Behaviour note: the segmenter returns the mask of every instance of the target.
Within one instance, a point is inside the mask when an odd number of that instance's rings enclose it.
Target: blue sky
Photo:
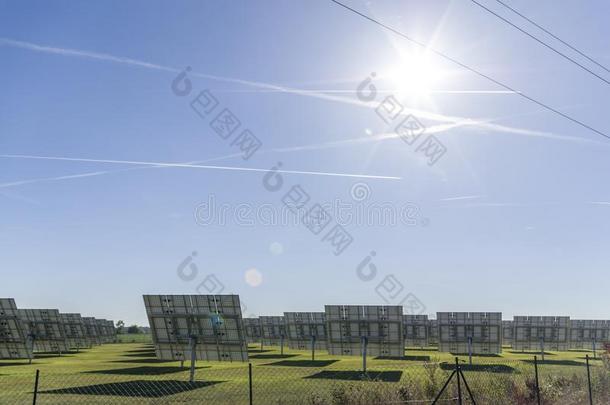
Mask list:
[[[383,304],[385,298],[395,304],[411,293],[425,305],[425,311],[502,311],[506,319],[514,315],[569,315],[575,318],[608,319],[610,192],[607,187],[610,141],[547,111],[455,65],[435,56],[328,1],[198,2],[19,2],[0,2],[0,154],[73,158],[77,161],[0,157],[0,235],[2,279],[0,296],[14,297],[19,307],[48,307],[129,322],[146,323],[142,293],[193,293],[212,273],[228,292],[238,293],[247,307],[244,314],[269,315],[298,310],[322,310],[324,304]],[[607,121],[610,87],[467,1],[353,1],[348,4],[453,57],[600,130],[610,132]],[[349,202],[355,212],[375,204],[417,207],[417,225],[344,224],[354,241],[336,257],[330,245],[301,225],[195,221],[196,208],[212,198],[219,206],[282,209],[282,196],[296,183],[308,192],[313,202]],[[511,5],[605,65],[610,66],[610,33],[605,16],[610,12],[607,2],[512,1]],[[375,103],[359,103],[354,89],[374,71],[381,98],[393,94],[448,150],[432,167],[422,154],[392,134],[392,127],[375,114]],[[236,154],[236,146],[220,138],[188,104],[203,89],[207,89],[262,141],[262,146],[248,161]],[[395,177],[391,179],[283,173],[284,189],[274,193],[263,187],[264,172],[169,166],[153,167],[148,163],[204,162],[208,165],[269,169],[281,160],[284,170]],[[171,81],[188,65],[193,92],[184,97],[173,95]],[[355,268],[374,250],[377,273],[369,282],[358,277]],[[194,250],[197,275],[192,281],[181,280],[176,269]],[[391,274],[404,288],[394,296],[378,286]],[[491,1],[485,3],[546,40],[551,40]],[[356,184],[367,192],[364,201],[355,200],[350,192]],[[601,75],[610,78],[600,67],[590,67]]]

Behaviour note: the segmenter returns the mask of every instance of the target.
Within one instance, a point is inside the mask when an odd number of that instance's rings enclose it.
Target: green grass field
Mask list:
[[[141,333],[143,334],[120,334],[116,335],[118,344],[119,343],[150,343],[152,342],[152,338],[151,334],[145,334]]]
[[[0,360],[0,404],[31,403],[35,372],[40,369],[39,404],[99,403],[151,403],[160,404],[204,401],[218,404],[248,404],[248,365],[243,363],[211,362],[197,362],[196,385],[184,384],[188,379],[188,369],[181,369],[179,362],[157,361],[151,345],[144,343],[115,343],[70,353],[59,357],[53,354],[39,354],[31,365],[21,360]],[[250,360],[252,364],[254,404],[316,403],[323,404],[336,402],[312,402],[311,398],[315,393],[322,397],[330,397],[331,390],[340,386],[370,386],[395,388],[399,385],[430,380],[431,364],[436,385],[440,386],[453,367],[454,356],[432,350],[407,349],[405,359],[367,359],[371,378],[381,381],[345,381],[346,377],[360,379],[361,358],[355,357],[330,356],[321,352],[316,354],[316,360],[312,363],[309,351],[295,351],[285,348],[283,357],[277,347],[265,347],[261,353],[259,346],[250,346]],[[472,368],[465,364],[467,357],[459,357],[473,390],[487,388],[506,376],[521,378],[533,375],[532,354],[513,352],[507,347],[501,356],[474,356]],[[541,379],[560,376],[585,375],[585,355],[593,353],[583,351],[549,352],[539,367]],[[602,360],[591,360],[592,365],[599,370]],[[161,382],[151,387],[145,384],[151,381]]]

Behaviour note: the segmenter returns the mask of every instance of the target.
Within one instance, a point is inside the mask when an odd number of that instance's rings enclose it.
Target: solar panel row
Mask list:
[[[90,329],[88,323],[95,325],[100,321],[93,318],[83,318],[80,314],[70,313],[61,313],[56,309],[18,309],[13,298],[0,298],[0,358],[23,359],[33,359],[33,352],[53,352],[61,354],[71,349],[89,348],[94,344],[106,343],[114,341],[116,332],[112,321],[103,320],[104,329],[103,334],[97,327]]]

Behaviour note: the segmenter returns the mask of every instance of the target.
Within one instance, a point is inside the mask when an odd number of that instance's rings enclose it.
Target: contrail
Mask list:
[[[444,198],[439,201],[456,201],[473,199],[477,199],[483,197],[482,195],[469,195],[465,196],[461,196],[445,198]]]
[[[180,163],[153,162],[101,159],[73,158],[67,157],[45,156],[23,155],[12,155],[0,155],[0,157],[5,158],[35,159],[68,161],[98,163],[123,164],[144,166],[161,167],[192,168],[195,169],[220,170],[233,171],[259,172],[266,173],[270,171],[269,169],[251,168],[228,166],[217,166]],[[369,179],[402,180],[402,177],[340,173],[332,172],[302,171],[290,170],[277,170],[278,173],[291,174],[297,174],[340,177],[360,178]]]
[[[15,47],[33,51],[75,57],[80,57],[123,64],[161,71],[179,73],[182,69],[147,62],[135,59],[96,52],[75,49],[46,46],[24,41],[19,41],[7,38],[0,38],[0,45]],[[267,83],[213,75],[194,72],[190,72],[192,76],[218,81],[244,85],[261,89],[309,97],[370,108],[372,103],[322,93],[315,91],[304,90]],[[411,114],[418,117],[436,121],[453,123],[462,122],[470,122],[471,125],[502,132],[526,134],[530,130],[496,124],[491,125],[486,122],[490,120],[476,120],[468,118],[444,115],[422,110],[405,107],[399,115],[404,116]]]

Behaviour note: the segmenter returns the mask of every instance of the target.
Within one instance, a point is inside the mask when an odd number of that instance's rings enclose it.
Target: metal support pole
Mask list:
[[[281,352],[280,353],[282,357],[284,354],[284,337],[282,334],[280,337]]]
[[[545,359],[544,342],[544,338],[540,338],[540,346],[541,358],[543,362]]]
[[[534,356],[535,379],[535,386],[536,390],[537,404],[539,405],[541,404],[540,391],[539,385],[538,368],[537,356]]]
[[[586,360],[587,376],[588,384],[589,400],[589,404],[592,405],[593,405],[592,389],[590,372],[589,357],[590,356],[586,355]]]
[[[40,372],[38,369],[36,370],[35,381],[33,397],[33,405],[36,405],[37,400],[37,396],[39,383],[39,376]]]
[[[596,359],[596,343],[595,338],[592,343],[593,353],[594,359]]]
[[[191,358],[190,361],[190,375],[189,380],[192,384],[194,381],[195,372],[196,356],[196,345],[197,341],[196,336],[191,336],[190,339]]]
[[[456,371],[454,370],[451,375],[450,375],[441,389],[435,398],[432,403],[432,405],[436,405],[442,394],[445,390],[451,380],[456,373]]]
[[[315,361],[315,347],[316,337],[312,335],[311,338],[311,358],[312,362]]]
[[[253,390],[252,371],[252,365],[253,364],[249,363],[249,405],[253,405]]]
[[[460,377],[459,372],[460,374],[460,368],[457,356],[455,359],[455,371],[457,374],[457,378],[458,398],[458,404],[461,405],[462,405],[462,401],[461,382]]]
[[[362,355],[362,365],[363,373],[366,374],[367,366],[366,362],[367,350],[368,338],[364,336],[361,337]]]
[[[460,368],[458,376],[458,380],[461,377],[463,381],[468,394],[470,399],[472,403],[472,405],[476,405],[476,402],[473,395],[471,390],[468,384],[461,368]]]
[[[473,341],[472,337],[468,337],[468,349],[469,361],[469,365],[472,365],[472,341]]]
[[[261,339],[260,348],[260,352],[264,352],[263,351],[264,342],[262,338]]]

